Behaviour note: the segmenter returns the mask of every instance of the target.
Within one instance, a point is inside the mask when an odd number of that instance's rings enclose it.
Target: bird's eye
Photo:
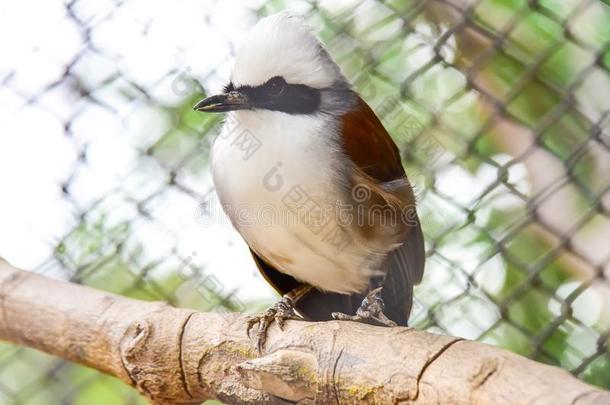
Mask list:
[[[277,96],[281,95],[284,91],[286,86],[286,82],[281,76],[278,76],[271,78],[267,83],[265,87],[267,88],[267,92],[271,95],[273,96]]]

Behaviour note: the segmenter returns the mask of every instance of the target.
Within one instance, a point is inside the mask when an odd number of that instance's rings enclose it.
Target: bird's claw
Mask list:
[[[384,304],[380,294],[382,287],[373,290],[367,295],[358,309],[355,315],[350,315],[339,312],[333,312],[332,315],[333,319],[340,320],[347,320],[365,323],[381,325],[392,327],[397,326],[396,322],[393,321],[384,314]]]
[[[291,298],[284,296],[281,300],[260,314],[255,315],[249,318],[247,322],[247,334],[250,339],[251,337],[250,332],[254,325],[259,324],[255,335],[257,351],[261,355],[266,340],[267,330],[273,321],[277,322],[278,327],[283,331],[286,319],[301,319],[294,311],[294,304]]]

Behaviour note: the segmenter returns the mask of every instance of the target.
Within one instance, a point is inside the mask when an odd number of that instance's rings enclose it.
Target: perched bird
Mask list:
[[[224,210],[249,246],[254,259],[263,276],[283,297],[276,305],[250,319],[248,330],[258,324],[256,336],[258,351],[262,351],[268,326],[275,320],[281,329],[285,320],[302,317],[309,320],[343,319],[386,325],[406,325],[412,305],[412,287],[422,280],[425,255],[423,237],[416,211],[414,194],[404,171],[398,149],[371,108],[351,87],[338,66],[325,50],[310,27],[300,18],[281,13],[261,19],[238,48],[231,77],[222,94],[211,96],[197,103],[194,109],[203,112],[230,112],[212,148],[211,167],[216,191]]]

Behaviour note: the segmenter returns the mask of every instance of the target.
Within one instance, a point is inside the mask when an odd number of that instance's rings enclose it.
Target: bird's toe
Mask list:
[[[381,295],[381,288],[374,289],[366,296],[357,310],[355,315],[350,315],[338,312],[333,312],[332,315],[333,319],[340,320],[345,320],[392,327],[397,326],[397,324],[386,316],[384,312],[384,304]]]
[[[261,355],[266,341],[267,333],[269,326],[275,321],[280,329],[283,330],[286,319],[302,319],[295,313],[293,301],[288,297],[283,297],[282,299],[262,313],[251,317],[247,322],[247,334],[250,339],[250,332],[253,327],[258,324],[257,331],[255,337],[255,342],[259,355]]]

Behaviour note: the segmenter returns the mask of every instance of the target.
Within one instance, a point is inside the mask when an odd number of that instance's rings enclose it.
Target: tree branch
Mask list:
[[[504,350],[480,343],[404,328],[385,328],[338,321],[312,323],[290,320],[282,333],[276,326],[271,327],[264,357],[258,357],[246,333],[246,315],[203,313],[170,307],[166,304],[137,301],[78,285],[57,281],[29,272],[19,270],[0,260],[0,339],[39,350],[89,366],[116,377],[135,387],[152,402],[159,404],[199,403],[206,399],[215,398],[228,403],[377,403],[526,404],[577,404],[610,403],[610,394],[580,381],[564,370],[540,364]]]

